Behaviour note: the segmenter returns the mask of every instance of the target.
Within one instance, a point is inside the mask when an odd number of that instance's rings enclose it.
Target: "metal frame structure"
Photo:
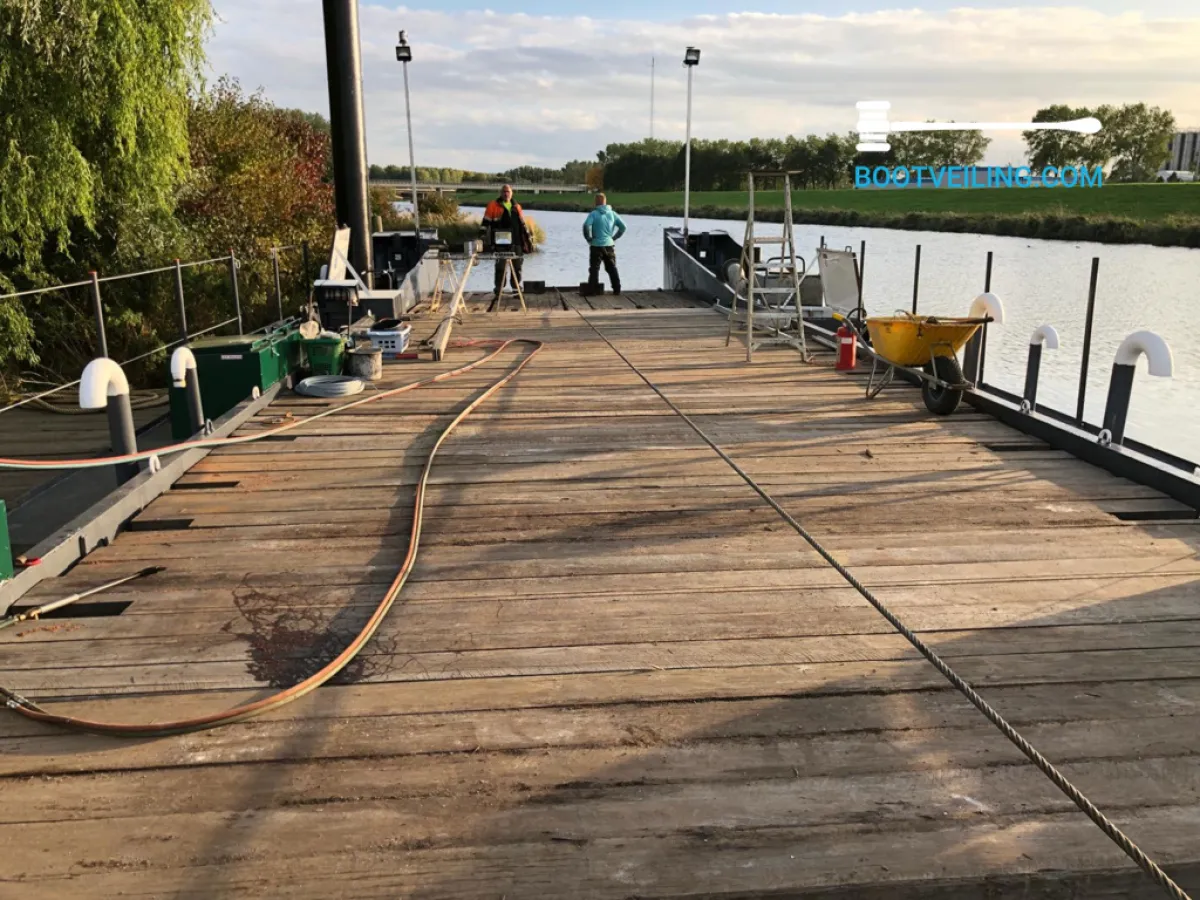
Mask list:
[[[802,319],[800,288],[804,264],[795,251],[791,186],[792,171],[764,172],[748,172],[748,213],[740,265],[745,290],[735,290],[735,298],[730,311],[726,342],[727,347],[734,335],[738,299],[746,302],[746,327],[744,333],[746,337],[747,362],[753,362],[753,352],[756,347],[771,344],[782,344],[797,349],[806,363],[809,359]],[[778,237],[758,237],[755,233],[755,207],[756,178],[782,177],[784,192],[784,218],[782,235]],[[770,336],[755,339],[755,305],[761,297],[764,307],[759,316],[771,332]],[[780,245],[780,255],[760,264],[758,248],[765,245]],[[795,312],[786,310],[789,301],[794,302]],[[773,305],[769,297],[780,298]]]

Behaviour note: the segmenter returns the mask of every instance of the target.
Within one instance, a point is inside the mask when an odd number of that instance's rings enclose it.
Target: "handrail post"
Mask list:
[[[1096,291],[1098,276],[1099,257],[1094,257],[1092,261],[1082,354],[1077,400],[1076,424],[1082,424],[1084,417],[1084,413],[1094,312]]]
[[[862,240],[860,246],[860,252],[858,270],[858,315],[860,320],[864,319],[863,293],[865,274],[865,263],[866,241]]]
[[[91,283],[91,293],[93,305],[93,309],[98,338],[98,352],[100,357],[108,357],[108,350],[105,327],[105,320],[98,275],[97,271],[90,271]]]
[[[274,281],[279,316],[279,320],[282,321],[284,317],[282,293],[281,288],[278,248],[273,247],[271,251]]]
[[[986,347],[988,326],[985,322],[982,328],[979,343],[978,374],[978,384],[982,385],[984,381],[984,371],[986,355]],[[991,294],[993,259],[993,251],[988,251],[986,258],[984,294]]]
[[[919,279],[920,273],[921,251],[921,245],[917,244],[915,250],[915,257],[913,283],[912,313],[916,316],[918,309]]]
[[[177,258],[175,261],[175,296],[179,311],[180,333],[181,340],[186,343],[188,339],[188,328],[186,312],[186,306],[183,286],[181,261]]]
[[[237,318],[238,334],[240,335],[244,333],[237,275],[237,262],[236,255],[231,247],[229,259],[229,270],[232,293],[235,307],[235,314]]]

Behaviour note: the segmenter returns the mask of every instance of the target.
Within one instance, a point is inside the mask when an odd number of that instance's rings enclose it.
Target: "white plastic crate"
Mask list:
[[[411,325],[407,323],[396,327],[378,330],[372,329],[367,331],[367,337],[375,348],[379,349],[385,354],[393,354],[406,352],[411,332]]]

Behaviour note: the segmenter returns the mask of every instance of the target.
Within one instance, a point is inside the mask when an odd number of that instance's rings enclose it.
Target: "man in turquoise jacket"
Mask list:
[[[627,229],[623,221],[607,203],[605,194],[599,192],[595,198],[595,207],[583,224],[583,235],[589,244],[589,270],[588,293],[600,293],[602,289],[599,280],[599,267],[602,262],[609,278],[613,294],[621,294],[620,279],[616,263],[615,242],[623,236]]]

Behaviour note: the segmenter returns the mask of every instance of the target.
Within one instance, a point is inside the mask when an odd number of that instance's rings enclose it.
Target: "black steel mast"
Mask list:
[[[351,228],[350,261],[370,287],[371,283],[370,235],[364,112],[357,0],[323,0],[332,141],[336,212],[339,225],[347,225]]]

